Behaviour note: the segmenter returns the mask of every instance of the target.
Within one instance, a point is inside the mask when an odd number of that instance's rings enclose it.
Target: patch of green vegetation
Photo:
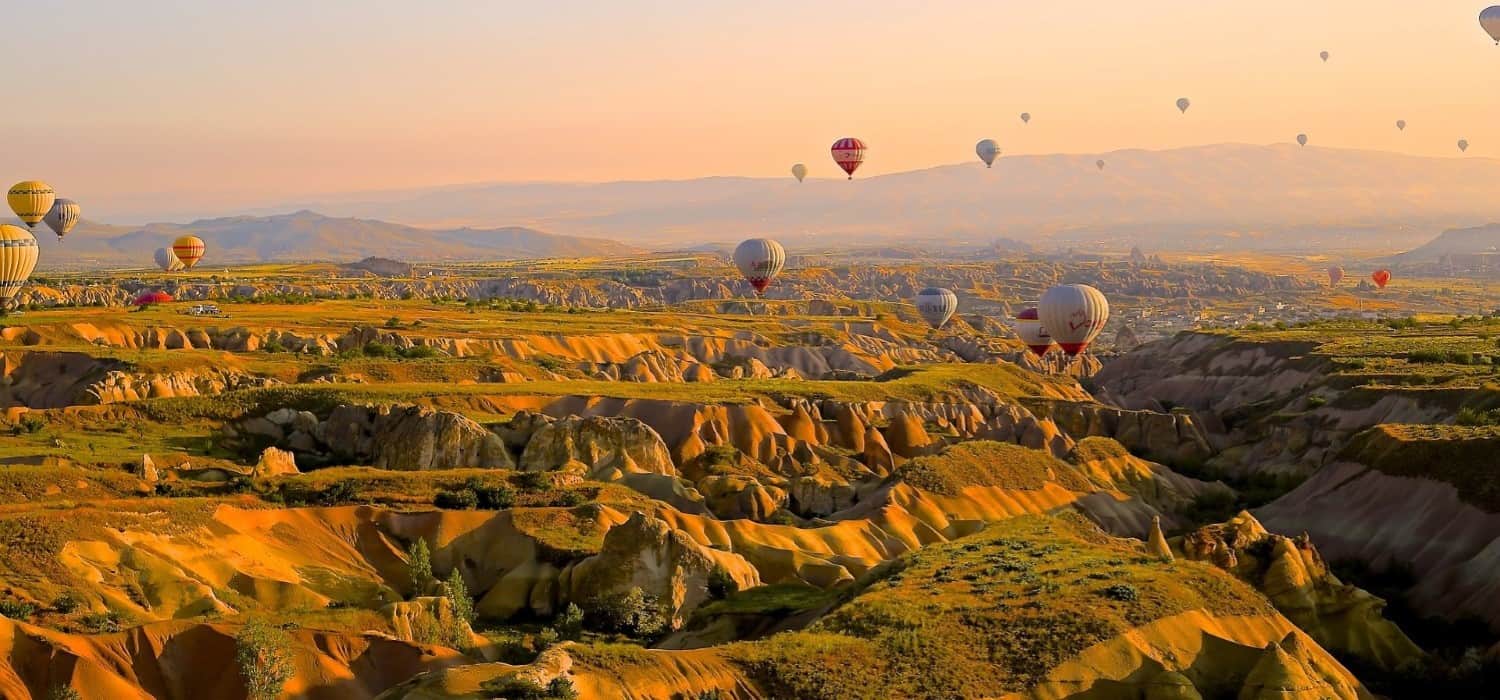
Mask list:
[[[799,582],[764,585],[747,589],[703,605],[695,612],[695,616],[707,618],[724,615],[759,615],[782,617],[828,605],[836,596],[830,592]]]
[[[1092,491],[1093,487],[1086,478],[1071,466],[1043,451],[1030,449],[1013,444],[985,441],[971,441],[954,445],[938,455],[918,457],[898,467],[894,477],[922,490],[952,496],[960,495],[966,487],[995,487],[1020,490],[1040,490],[1050,483],[1056,483],[1067,489],[1078,491]]]

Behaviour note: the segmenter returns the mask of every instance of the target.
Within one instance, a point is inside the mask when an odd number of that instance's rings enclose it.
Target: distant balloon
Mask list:
[[[1105,168],[1106,162],[1102,159],[1096,161],[1096,167],[1101,171]]]
[[[162,291],[157,290],[144,293],[138,296],[132,301],[132,305],[139,307],[145,307],[156,304],[169,303],[173,302],[173,297]]]
[[[1300,146],[1306,146],[1308,139],[1307,134],[1297,134],[1296,140]]]
[[[1015,325],[1017,334],[1030,351],[1039,357],[1046,355],[1053,345],[1053,341],[1039,319],[1038,308],[1032,307],[1022,311],[1017,315]]]
[[[1482,11],[1479,16],[1479,21],[1482,27],[1497,44],[1500,44],[1500,6],[1490,6]]]
[[[957,309],[958,301],[956,295],[948,289],[930,287],[920,291],[914,302],[920,315],[934,329],[940,328],[953,316]]]
[[[1039,318],[1050,335],[1069,356],[1076,356],[1083,352],[1102,330],[1109,317],[1109,304],[1104,295],[1092,286],[1077,284],[1055,286],[1043,294],[1038,307]]]
[[[1407,123],[1404,119],[1396,120],[1396,126],[1399,130],[1404,131]]]
[[[1465,139],[1459,139],[1457,143],[1458,148],[1461,152],[1465,152],[1469,146],[1469,142]]]
[[[192,269],[205,254],[205,245],[203,239],[190,235],[185,235],[175,240],[172,246],[172,251],[181,262],[186,269]]]
[[[71,199],[57,198],[44,218],[45,223],[51,228],[60,240],[75,227],[81,216],[81,207]]]
[[[1022,123],[1028,124],[1031,119],[1031,116],[1029,112],[1024,112],[1020,114],[1020,119],[1024,122]]]
[[[8,224],[0,224],[0,311],[10,307],[32,273],[38,258],[38,248],[36,240],[27,229]]]
[[[1330,55],[1328,51],[1324,50],[1326,51],[1321,51],[1319,55],[1322,61],[1326,63],[1329,59]]]
[[[1327,273],[1329,278],[1330,286],[1334,287],[1338,285],[1340,281],[1344,278],[1345,272],[1343,268],[1339,266],[1332,266],[1327,269]]]
[[[1392,274],[1389,269],[1380,269],[1371,274],[1371,278],[1380,289],[1384,289],[1390,281]]]
[[[1180,112],[1185,113],[1192,103],[1187,97],[1177,99],[1176,105]]]
[[[776,241],[764,238],[747,239],[737,246],[733,254],[733,261],[740,272],[756,291],[757,296],[761,295],[784,267],[786,258],[784,248]]]
[[[867,146],[858,138],[846,137],[836,141],[831,148],[831,153],[834,160],[848,175],[848,179],[852,180],[852,176],[856,169],[862,164]]]
[[[176,271],[183,268],[183,264],[177,257],[171,248],[164,247],[156,250],[154,257],[155,263],[164,271]]]
[[[43,182],[33,180],[18,182],[9,189],[7,199],[11,210],[30,228],[41,222],[51,208],[55,200],[55,193],[52,187]]]
[[[808,171],[806,166],[800,162],[791,167],[791,172],[799,183],[805,179]]]
[[[985,138],[977,143],[975,149],[978,156],[985,163],[987,167],[991,167],[996,157],[1000,154],[1001,150],[997,143],[992,139]]]

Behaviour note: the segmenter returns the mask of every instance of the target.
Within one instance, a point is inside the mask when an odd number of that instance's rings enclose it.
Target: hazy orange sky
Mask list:
[[[993,136],[1008,154],[1159,148],[1218,142],[1283,143],[1306,131],[1314,144],[1457,157],[1456,139],[1469,138],[1468,158],[1500,155],[1500,51],[1477,26],[1482,3],[1452,0],[1324,0],[1073,2],[888,1],[498,2],[227,2],[96,1],[11,3],[0,16],[8,33],[0,179],[41,178],[83,203],[90,218],[128,220],[175,212],[223,211],[296,200],[300,195],[487,181],[643,179],[728,175],[782,176],[793,162],[805,161],[816,178],[835,175],[826,148],[840,135],[860,136],[872,148],[861,176],[970,160],[975,140]],[[1172,107],[1179,95],[1194,100],[1186,117]]]

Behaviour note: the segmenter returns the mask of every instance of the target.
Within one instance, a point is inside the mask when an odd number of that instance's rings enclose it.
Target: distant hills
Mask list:
[[[485,260],[626,255],[641,252],[637,247],[599,238],[555,235],[523,227],[428,229],[367,219],[329,217],[308,210],[289,214],[269,216],[241,216],[200,220],[184,224],[159,223],[138,227],[122,227],[83,222],[60,244],[50,232],[39,227],[35,232],[42,248],[41,268],[112,266],[150,266],[154,250],[187,233],[204,238],[209,252],[203,266],[266,261],[311,261],[351,262],[375,255],[404,261]]]
[[[1058,247],[1095,242],[1163,248],[1408,249],[1446,228],[1499,220],[1500,159],[1416,157],[1383,152],[1276,145],[1224,144],[1159,151],[1127,150],[1100,154],[1003,156],[988,171],[977,161],[847,181],[835,175],[833,165],[813,162],[814,175],[800,185],[791,178],[718,177],[688,180],[578,184],[560,183],[490,184],[331,198],[305,205],[332,214],[368,216],[418,225],[520,225],[557,233],[604,237],[652,245],[684,245],[756,235],[778,235],[791,241],[868,242],[929,240],[978,242],[1003,237]]]
[[[1436,238],[1413,250],[1393,256],[1393,260],[1400,262],[1421,262],[1434,261],[1445,256],[1463,256],[1483,253],[1500,254],[1500,224],[1493,223],[1483,226],[1470,228],[1446,230]]]

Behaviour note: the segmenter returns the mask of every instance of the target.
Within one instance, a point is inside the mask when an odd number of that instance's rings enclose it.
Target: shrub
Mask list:
[[[485,484],[477,478],[471,478],[466,483],[465,488],[471,491],[476,495],[478,507],[489,510],[501,510],[510,508],[514,505],[516,498],[515,491],[508,486],[503,484],[491,486]]]
[[[648,639],[661,634],[668,626],[667,618],[658,601],[638,587],[633,587],[628,592],[595,599],[589,606],[588,617],[594,620],[594,626],[607,631],[621,633],[635,638]]]
[[[543,472],[536,472],[529,471],[522,472],[518,479],[520,485],[523,490],[534,492],[549,490],[552,486],[552,482],[549,476]]]
[[[1137,590],[1134,586],[1127,584],[1115,584],[1104,589],[1101,593],[1104,596],[1113,600],[1125,602],[1133,602],[1139,599],[1139,595]]]
[[[575,603],[569,603],[566,607],[553,621],[553,625],[563,640],[578,641],[582,635],[584,620],[584,613]]]
[[[415,595],[430,590],[435,582],[432,566],[430,549],[424,538],[418,537],[408,550],[408,571]]]
[[[47,700],[81,700],[81,694],[70,686],[64,685],[52,686],[47,695]]]
[[[432,347],[424,345],[415,345],[411,347],[399,350],[398,349],[397,354],[402,357],[408,359],[424,359],[434,357],[438,354],[437,350]]]
[[[362,352],[366,357],[379,358],[386,358],[393,357],[396,353],[395,349],[390,345],[376,341],[370,341],[364,345]]]
[[[1455,420],[1458,425],[1476,427],[1500,425],[1500,409],[1486,410],[1466,407],[1459,410]]]
[[[470,647],[469,625],[474,619],[474,603],[468,592],[466,584],[459,569],[454,567],[445,583],[445,594],[451,604],[453,617],[449,628],[444,631],[445,642],[452,648],[466,650]]]
[[[536,641],[536,649],[538,653],[558,643],[561,634],[554,628],[548,627],[542,629],[538,634]]]
[[[54,600],[51,607],[56,612],[60,614],[67,615],[73,612],[80,606],[80,602],[76,599],[71,591],[65,591]]]
[[[284,685],[292,676],[295,670],[292,658],[292,640],[286,632],[273,626],[259,618],[251,618],[236,635],[236,660],[246,685],[247,697],[252,700],[273,700],[281,695]]]
[[[20,417],[18,425],[19,431],[30,434],[39,432],[46,426],[47,422],[43,417],[26,414]]]
[[[492,697],[503,698],[510,700],[576,700],[578,694],[571,681],[563,677],[555,678],[545,686],[526,678],[512,676],[485,681],[481,688]]]
[[[559,493],[553,500],[553,505],[571,508],[584,504],[588,501],[588,497],[580,491],[572,490]]]
[[[79,619],[80,624],[91,633],[111,633],[121,631],[119,615],[114,611],[107,611],[102,613],[95,612],[86,614]]]
[[[358,500],[358,485],[352,479],[344,479],[333,483],[321,490],[318,494],[316,500],[319,505],[330,506]]]
[[[714,599],[723,599],[735,594],[739,591],[739,585],[728,570],[721,565],[716,565],[709,574],[707,584],[707,590],[710,597]]]
[[[479,498],[473,490],[465,488],[454,491],[439,491],[432,500],[435,507],[448,510],[472,510],[479,506]]]
[[[399,317],[394,316],[387,319],[383,325],[387,328],[400,328],[403,324]]]
[[[1307,398],[1307,405],[1311,408],[1317,408],[1326,405],[1328,401],[1326,397],[1319,395],[1312,395]]]
[[[36,610],[36,606],[28,602],[13,600],[4,600],[0,602],[0,614],[9,619],[22,621],[30,619]]]

